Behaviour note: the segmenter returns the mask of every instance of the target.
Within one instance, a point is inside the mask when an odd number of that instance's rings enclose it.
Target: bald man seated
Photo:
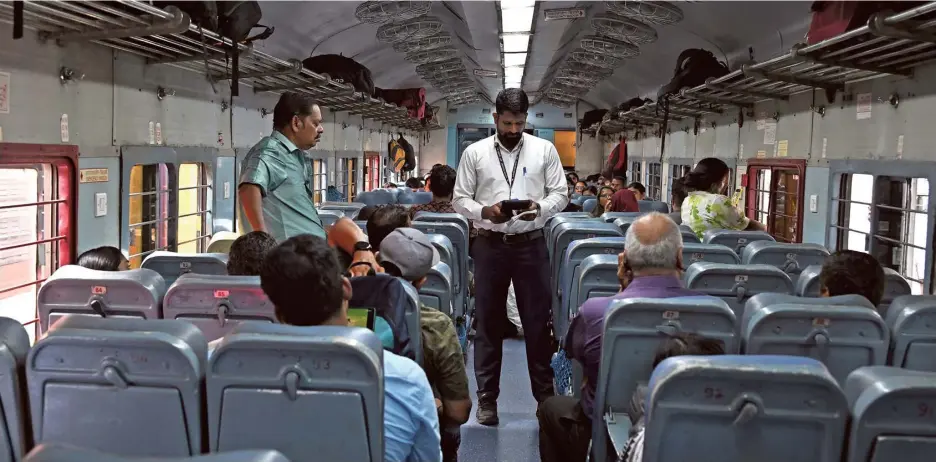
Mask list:
[[[604,317],[612,300],[632,298],[665,298],[704,295],[698,292],[685,289],[682,283],[682,237],[678,225],[667,215],[653,212],[642,216],[629,227],[625,240],[625,251],[619,255],[619,278],[622,284],[622,291],[614,296],[588,299],[581,307],[571,322],[564,346],[566,354],[583,364],[585,380],[582,387],[581,400],[567,396],[553,396],[543,402],[537,412],[540,428],[539,444],[542,461],[585,462],[593,424],[602,416],[593,407],[599,372]]]

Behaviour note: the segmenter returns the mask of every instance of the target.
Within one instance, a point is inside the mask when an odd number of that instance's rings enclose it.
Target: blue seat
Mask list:
[[[27,451],[27,417],[26,397],[25,366],[30,347],[30,338],[24,327],[19,321],[4,317],[0,317],[0,408],[2,412],[0,416],[0,427],[2,431],[0,435],[0,459],[10,461],[20,460]]]
[[[66,265],[55,271],[38,290],[37,303],[41,333],[47,332],[52,324],[63,316],[70,314],[82,314],[92,316],[123,317],[133,317],[149,319],[157,319],[161,317],[161,306],[166,289],[163,277],[153,270],[141,269],[113,272],[92,270],[75,265]]]
[[[589,199],[591,197],[582,196],[580,196],[576,198],[570,198],[570,202],[576,205],[581,206],[585,200]]]
[[[933,407],[936,402],[936,373],[916,371],[883,366],[861,367],[848,376],[844,387],[852,415],[848,447],[848,462],[889,461],[914,462],[932,462],[936,449],[936,421],[933,417]]]
[[[597,238],[583,239],[572,242],[564,254],[560,269],[559,283],[557,285],[558,289],[553,295],[554,331],[558,339],[563,337],[568,327],[569,318],[566,316],[571,310],[573,288],[576,284],[579,267],[583,260],[589,256],[597,254],[616,255],[624,251],[624,237],[598,237]]]
[[[644,213],[649,212],[657,212],[665,214],[669,212],[669,207],[666,203],[661,201],[647,200],[638,200],[638,207],[639,211]]]
[[[695,233],[688,226],[682,225],[678,225],[683,239],[684,244],[688,244],[690,243],[697,244],[701,244],[701,241]]]
[[[750,243],[763,240],[770,241],[776,241],[769,233],[758,231],[713,230],[707,230],[703,235],[702,242],[706,244],[715,244],[724,245],[734,250],[737,255],[741,256],[746,245]]]
[[[352,297],[347,306],[354,308],[372,308],[376,310],[376,315],[384,319],[393,331],[394,347],[390,349],[393,353],[410,358],[422,365],[423,353],[421,342],[421,331],[419,319],[419,294],[413,285],[401,279],[384,274],[377,274],[370,276],[354,277],[350,279],[352,287]]]
[[[609,223],[613,223],[619,218],[634,218],[638,217],[644,213],[638,212],[606,212],[601,215],[601,220]]]
[[[354,202],[365,204],[367,206],[375,206],[392,204],[396,204],[396,190],[378,189],[375,190],[362,192],[355,197]]]
[[[773,462],[788,461],[840,462],[845,439],[848,411],[846,399],[840,387],[822,364],[809,358],[781,356],[726,356],[687,356],[667,358],[656,368],[651,376],[643,454],[644,460],[661,462],[710,461],[752,461]]]
[[[213,275],[227,275],[228,254],[218,253],[183,254],[164,251],[156,251],[147,256],[141,264],[141,268],[154,270],[162,276],[167,287],[172,285],[181,275],[191,273]]]
[[[423,191],[413,192],[409,190],[402,190],[397,197],[397,202],[400,204],[429,204],[432,200],[432,193]]]
[[[319,211],[332,210],[342,211],[343,215],[353,220],[365,205],[365,204],[358,202],[323,202],[318,209]]]
[[[682,253],[684,266],[688,267],[694,263],[703,262],[707,262],[729,264],[740,264],[740,259],[734,251],[725,246],[714,244],[710,244],[688,243],[684,242]]]
[[[362,230],[366,233],[367,229],[367,220],[354,220],[354,223]]]
[[[590,198],[582,201],[581,206],[583,211],[590,213],[596,208],[598,204],[598,200],[594,198]]]
[[[339,210],[319,210],[318,214],[323,226],[326,228],[333,225],[341,218],[345,216],[343,211]]]
[[[414,221],[411,226],[422,231],[428,235],[439,234],[448,237],[454,247],[456,260],[449,264],[455,276],[454,287],[457,293],[455,310],[460,315],[464,315],[468,293],[467,289],[468,283],[468,256],[469,246],[468,235],[464,234],[464,229],[461,223],[443,222],[434,222]]]
[[[597,453],[597,460],[606,460],[598,449],[606,448],[609,431],[615,447],[621,449],[620,441],[626,441],[626,432],[630,419],[621,412],[629,408],[631,398],[640,382],[646,383],[650,376],[656,351],[669,335],[681,332],[695,333],[723,341],[727,352],[733,353],[738,351],[740,342],[737,337],[737,320],[733,312],[724,301],[713,297],[681,297],[664,299],[635,298],[612,301],[606,313],[602,340],[600,369],[595,398],[596,418],[602,415],[604,425],[595,425],[592,433],[593,447]]]
[[[559,224],[575,221],[595,221],[596,219],[592,217],[587,213],[581,212],[561,212],[551,217],[545,222],[543,230],[547,245],[547,249],[551,255],[552,249],[552,232]]]
[[[895,298],[887,310],[885,321],[891,332],[891,350],[888,364],[897,367],[921,371],[936,372],[936,325],[932,322],[936,314],[936,296],[905,295]]]
[[[621,217],[615,219],[612,223],[620,229],[623,234],[627,234],[626,233],[630,226],[639,216],[639,215],[635,216]]]
[[[766,265],[735,265],[705,262],[699,262],[691,265],[686,271],[684,276],[687,288],[699,291],[709,295],[720,297],[728,303],[735,312],[736,316],[740,319],[743,315],[744,305],[749,298],[760,293],[773,293],[792,294],[793,287],[792,282],[787,274],[775,267]]]
[[[426,277],[426,281],[419,289],[419,293],[420,301],[427,306],[432,307],[446,314],[453,318],[452,299],[453,301],[452,274],[448,265],[441,261],[434,265]]]
[[[29,353],[26,371],[30,397],[29,402],[34,443],[62,443],[128,456],[179,457],[200,454],[203,450],[202,393],[207,361],[207,342],[196,326],[184,321],[152,319],[110,318],[70,315],[57,322]]]
[[[453,318],[464,314],[464,297],[460,290],[462,280],[460,275],[457,254],[451,241],[446,236],[439,234],[426,234],[430,241],[439,253],[440,257],[440,261],[446,264],[451,272],[452,296],[452,305]]]
[[[617,255],[603,254],[593,254],[583,260],[573,275],[574,284],[570,297],[570,304],[567,319],[571,319],[575,314],[580,306],[587,300],[591,298],[612,296],[620,292],[620,283],[617,277],[618,262]]]
[[[247,321],[270,322],[277,322],[274,307],[261,288],[259,276],[230,276],[187,274],[179,278],[167,291],[163,304],[163,318],[185,320],[195,325],[201,330],[208,341],[212,341],[222,337],[239,323]]]
[[[24,462],[183,462],[187,461],[194,462],[290,462],[287,458],[277,451],[269,450],[249,450],[200,455],[189,457],[157,458],[144,458],[119,456],[67,445],[55,444],[42,444],[33,449],[24,460]]]
[[[463,216],[457,213],[438,213],[423,211],[418,211],[414,217],[414,221],[422,222],[441,223],[450,223],[458,225],[463,231],[466,239],[468,239],[471,230],[467,219]]]
[[[745,304],[743,314],[741,320],[741,325],[746,325],[748,322],[748,317],[754,313],[773,305],[788,304],[825,306],[863,306],[873,310],[875,309],[874,305],[868,300],[862,296],[854,294],[823,298],[803,297],[788,294],[774,293],[760,293],[749,298]]]
[[[798,274],[805,268],[812,265],[821,265],[830,254],[824,246],[816,244],[801,244],[766,241],[755,241],[745,247],[741,256],[743,264],[765,264],[775,266],[793,276]]]
[[[566,250],[575,240],[588,239],[599,237],[623,237],[624,235],[619,228],[611,224],[596,220],[590,221],[582,221],[563,223],[557,226],[553,231],[552,237],[553,243],[553,250],[550,256],[550,271],[552,284],[558,287],[560,280],[560,267]]]
[[[890,342],[889,333],[884,321],[876,311],[865,306],[852,306],[817,304],[772,304],[764,307],[751,307],[753,311],[744,313],[742,329],[744,354],[753,355],[779,355],[806,356],[823,362],[833,376],[843,384],[849,373],[860,367],[872,365],[886,365]]]
[[[355,461],[383,462],[383,408],[384,398],[383,353],[380,341],[374,333],[364,328],[319,326],[301,327],[273,324],[245,323],[224,337],[211,359],[206,384],[210,451],[228,451],[259,448],[276,449],[292,460]]]

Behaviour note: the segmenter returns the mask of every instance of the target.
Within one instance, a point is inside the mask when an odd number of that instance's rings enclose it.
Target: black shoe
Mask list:
[[[495,426],[499,424],[499,420],[497,412],[497,405],[495,400],[494,402],[488,401],[479,401],[476,415],[478,423],[485,426]]]

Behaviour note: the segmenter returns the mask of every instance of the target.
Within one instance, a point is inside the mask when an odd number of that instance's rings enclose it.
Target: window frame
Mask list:
[[[336,157],[337,168],[335,174],[335,186],[338,192],[342,194],[347,202],[352,202],[356,194],[359,162],[357,157]]]
[[[313,196],[313,201],[315,206],[318,207],[321,203],[326,202],[327,197],[328,177],[328,164],[327,159],[313,158],[311,161],[311,169]]]
[[[138,167],[157,166],[156,189],[153,191],[144,191],[137,193],[130,192],[132,185],[126,185],[127,215],[127,228],[128,232],[127,251],[131,269],[139,268],[139,265],[134,265],[134,259],[140,256],[140,265],[148,254],[158,251],[175,251],[177,247],[177,225],[178,173],[173,163],[160,162],[156,163],[137,164],[131,165],[127,180],[132,179],[132,169]],[[157,218],[150,220],[144,220],[139,223],[132,223],[130,216],[130,198],[136,195],[155,195],[156,199]],[[155,248],[137,253],[130,253],[133,240],[133,229],[156,224],[156,235]],[[160,166],[166,166],[166,184],[162,185]],[[145,175],[145,169],[141,174]]]
[[[629,161],[631,163],[629,171],[631,178],[629,178],[629,182],[644,182],[643,177],[643,159],[633,159]]]
[[[380,152],[366,151],[364,153],[364,163],[363,180],[365,188],[364,191],[371,191],[380,188],[381,173],[382,169]]]
[[[212,202],[214,191],[210,165],[203,162],[193,161],[179,163],[176,169],[175,191],[176,215],[170,220],[175,222],[176,252],[180,246],[196,241],[196,253],[205,253],[212,236],[213,211]],[[191,216],[201,216],[201,234],[194,239],[178,242],[180,219]],[[180,192],[189,190],[197,190],[196,197],[197,201],[196,212],[183,215],[178,214],[178,207],[180,203]],[[196,186],[186,187],[181,187],[181,176],[183,165],[196,165],[198,169]]]
[[[774,170],[795,170],[799,178],[796,194],[797,202],[794,217],[796,221],[793,243],[802,243],[803,237],[803,225],[806,171],[806,159],[749,159],[745,168],[747,179],[745,198],[744,215],[751,219],[757,221],[757,192],[765,192],[769,194],[769,204],[767,212],[769,216],[776,214],[776,183],[778,176],[774,174]],[[767,191],[757,190],[757,171],[766,169],[771,170],[771,181]],[[768,223],[764,223],[767,227],[767,232],[779,241],[787,241],[782,238],[776,238],[774,220],[768,220]]]
[[[666,187],[667,194],[665,201],[671,204],[673,199],[672,191],[675,180],[682,177],[691,170],[694,165],[691,158],[671,158],[667,164],[669,168],[667,172],[668,176],[667,189]],[[674,173],[677,168],[684,169],[686,173],[677,177]],[[661,196],[661,201],[664,200]]]
[[[73,145],[60,145],[0,142],[0,167],[30,167],[38,165],[50,165],[53,169],[52,183],[56,196],[52,200],[4,206],[5,209],[26,206],[55,205],[53,224],[55,236],[23,244],[16,244],[2,250],[11,249],[50,242],[56,242],[55,257],[49,266],[47,275],[39,274],[38,264],[35,281],[11,287],[0,287],[3,293],[36,284],[37,297],[34,304],[33,319],[22,324],[25,326],[34,325],[34,336],[38,334],[38,292],[47,278],[58,268],[72,263],[77,258],[76,251],[77,245],[76,241],[78,180],[78,147]]]
[[[647,180],[645,184],[646,194],[647,200],[662,201],[663,164],[658,161],[652,161],[647,163]]]

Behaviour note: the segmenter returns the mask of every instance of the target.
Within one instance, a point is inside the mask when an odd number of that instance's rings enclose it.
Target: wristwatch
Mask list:
[[[361,252],[373,252],[373,249],[368,241],[360,241],[354,244],[353,249],[354,253]]]

